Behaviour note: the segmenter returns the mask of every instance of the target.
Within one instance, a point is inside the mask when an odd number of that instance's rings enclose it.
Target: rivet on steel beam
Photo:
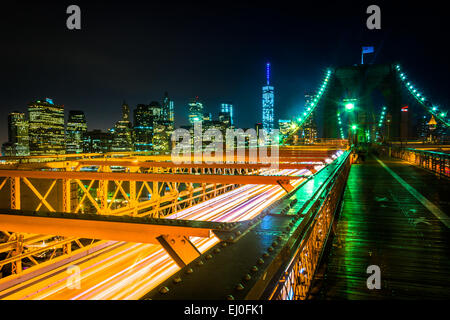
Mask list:
[[[272,252],[274,250],[272,246],[271,245],[268,249],[269,252]]]
[[[199,260],[197,263],[198,266],[200,266],[204,265],[203,261]]]
[[[212,258],[212,255],[211,254],[207,254],[206,256],[206,260],[207,258],[208,260]]]
[[[270,255],[267,253],[265,253],[262,255],[264,259],[265,258],[266,258]]]
[[[159,291],[160,294],[165,294],[169,292],[169,289],[166,287],[164,286],[160,288]]]
[[[234,239],[234,238],[231,234],[228,238],[229,241],[233,241]]]
[[[264,264],[264,260],[261,258],[259,258],[257,262],[259,264]]]
[[[237,231],[236,234],[237,236],[241,235],[241,231]]]
[[[253,272],[257,272],[258,271],[258,267],[256,266],[252,266],[251,271]]]
[[[273,247],[276,247],[278,244],[277,240],[276,242],[275,240],[272,244]]]
[[[234,297],[231,295],[227,295],[227,300],[234,300]]]
[[[190,274],[193,273],[193,269],[191,268],[187,268],[185,272],[186,274]]]
[[[214,251],[215,253],[219,253],[221,251],[220,248],[216,248]]]
[[[178,283],[182,282],[182,281],[181,277],[178,276],[173,278],[173,283],[177,284]]]
[[[235,286],[236,290],[240,291],[244,289],[244,287],[240,282],[237,286],[236,284],[236,288]]]
[[[222,242],[221,246],[222,244],[222,247],[226,247],[227,245],[227,243],[226,242]]]
[[[244,280],[247,281],[248,281],[252,278],[250,274],[246,274],[244,277]]]

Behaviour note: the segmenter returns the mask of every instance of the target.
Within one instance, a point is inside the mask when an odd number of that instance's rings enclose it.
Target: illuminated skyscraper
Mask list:
[[[228,112],[219,112],[219,120],[225,128],[229,128],[233,125],[231,125],[231,120],[230,113]]]
[[[163,109],[164,119],[162,120],[168,121],[173,123],[174,121],[174,103],[169,97],[167,92],[166,91],[163,100]]]
[[[13,112],[8,115],[8,141],[2,147],[2,151],[5,156],[25,156],[29,155],[29,141],[28,130],[29,124],[25,117],[24,113],[17,112]]]
[[[266,63],[266,79],[267,81],[266,86],[262,86],[262,117],[263,129],[270,133],[274,128],[274,87],[270,85],[270,63]]]
[[[134,151],[148,151],[152,150],[153,127],[154,117],[153,111],[149,105],[142,104],[138,104],[134,112]]]
[[[290,120],[280,120],[282,119],[278,120],[278,124],[280,132],[280,134],[285,135],[287,135],[292,129],[293,122]]]
[[[233,104],[229,103],[222,103],[221,106],[221,113],[228,113],[229,115],[230,124],[232,125],[234,124],[233,119]]]
[[[32,102],[28,105],[29,121],[29,137],[30,155],[42,155],[65,154],[64,116],[64,106],[55,105],[51,99],[47,98],[44,100],[40,100]]]
[[[84,135],[83,138],[83,152],[88,153],[103,153],[112,152],[113,136],[110,132],[104,132],[100,130],[95,130],[91,131],[87,131]]]
[[[83,111],[70,110],[68,120],[66,128],[66,153],[83,153],[83,136],[87,131],[87,125],[85,116]]]
[[[315,116],[315,112],[314,110],[305,122],[304,122],[302,130],[303,134],[303,138],[305,143],[312,143],[316,142],[318,133],[316,121]],[[315,96],[313,93],[307,92],[305,94],[305,108],[308,108]]]
[[[149,106],[153,116],[152,119],[152,137],[151,144],[152,142],[151,150],[157,152],[165,152],[169,150],[170,146],[170,136],[173,131],[173,122],[169,121],[170,117],[174,118],[173,117],[173,102],[168,98],[168,94],[166,92],[163,102],[162,107],[159,102],[155,101],[151,102]],[[172,105],[172,111],[170,110]]]
[[[189,111],[189,120],[190,124],[194,124],[195,122],[202,121],[203,119],[203,105],[198,99],[198,97],[195,98],[195,99],[191,101],[188,105]]]
[[[123,152],[132,151],[133,149],[132,128],[132,124],[129,120],[129,106],[124,102],[122,106],[122,119],[117,122],[114,127],[111,131],[113,134],[113,139],[112,152]]]

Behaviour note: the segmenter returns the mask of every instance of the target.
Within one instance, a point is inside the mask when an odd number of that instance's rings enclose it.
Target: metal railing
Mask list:
[[[305,215],[309,218],[309,222],[301,238],[300,243],[283,274],[274,288],[269,298],[271,300],[305,300],[308,296],[316,270],[318,266],[334,220],[334,216],[339,204],[344,191],[350,168],[352,161],[351,155],[348,154],[346,159],[340,167],[323,186],[311,204],[306,210]]]
[[[418,166],[426,169],[440,176],[446,177],[450,177],[450,154],[441,152],[429,151],[410,148],[398,148],[392,147],[390,153],[392,157],[401,159]]]

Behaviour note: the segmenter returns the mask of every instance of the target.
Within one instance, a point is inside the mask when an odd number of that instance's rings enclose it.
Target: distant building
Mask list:
[[[163,100],[162,109],[163,107],[164,120],[167,121],[174,123],[174,103],[169,97],[168,92],[165,92],[165,94]]]
[[[305,144],[310,144],[317,142],[318,132],[316,120],[316,114],[314,110],[303,124],[301,132],[302,132],[302,134],[301,138]],[[307,109],[315,97],[314,93],[307,92],[304,97],[305,97],[305,105]]]
[[[66,127],[66,153],[70,154],[77,153],[83,153],[83,137],[87,130],[87,124],[84,112],[76,110],[70,110],[68,119]]]
[[[174,129],[173,101],[171,101],[166,92],[161,105],[158,101],[152,101],[149,105],[139,104],[134,111],[134,125],[133,129],[134,133],[134,151],[145,151],[166,152],[171,149],[171,135]]]
[[[129,113],[130,113],[128,105],[124,102],[122,106],[122,119],[117,122],[114,127],[111,131],[113,135],[113,139],[112,150],[114,152],[125,152],[132,151],[133,149],[132,124],[129,119]]]
[[[83,153],[107,153],[112,151],[113,140],[113,135],[109,132],[104,132],[100,130],[95,130],[91,131],[88,131],[84,133],[83,140]]]
[[[292,130],[292,126],[293,122],[290,120],[281,120],[281,118],[278,122],[280,134],[285,135],[286,135]]]
[[[208,112],[207,112],[203,114],[203,121],[212,121],[212,114]]]
[[[266,78],[267,82],[265,86],[262,87],[262,120],[263,128],[267,133],[271,133],[274,128],[274,87],[270,85],[270,63],[267,63],[266,68]]]
[[[225,128],[229,128],[233,127],[232,122],[232,120],[229,112],[220,112],[219,115],[219,120]]]
[[[190,124],[194,124],[196,122],[203,121],[203,108],[204,110],[203,104],[198,100],[197,96],[195,99],[191,101],[188,105],[189,117],[189,122]]]
[[[8,141],[2,145],[2,151],[3,155],[8,156],[29,156],[29,137],[28,132],[29,126],[29,122],[27,121],[24,113],[17,112],[13,112],[8,115]]]
[[[222,103],[221,106],[221,111],[219,115],[219,118],[221,113],[224,117],[227,112],[229,116],[230,127],[234,125],[233,108],[233,104],[229,103]]]
[[[155,120],[155,116],[154,111],[150,105],[138,104],[134,112],[134,124],[133,128],[134,134],[134,151],[151,151],[152,149],[153,132],[154,128],[153,125]],[[158,105],[156,109],[158,111]]]
[[[57,105],[53,103],[52,99],[47,98],[44,100],[40,100],[32,102],[28,105],[29,121],[29,139],[30,155],[46,155],[65,154],[64,116],[64,106]]]
[[[174,123],[169,119],[173,118],[173,104],[168,97],[167,91],[164,98],[162,106],[157,102],[151,102],[150,107],[153,111],[153,126],[152,149],[154,152],[161,153],[169,151],[171,148],[171,135],[174,129]]]

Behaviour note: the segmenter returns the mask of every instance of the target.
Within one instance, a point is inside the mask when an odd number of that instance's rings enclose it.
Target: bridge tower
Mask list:
[[[357,135],[357,141],[362,142],[373,141],[374,137],[375,117],[375,113],[373,99],[373,93],[377,91],[384,97],[386,107],[391,120],[388,140],[400,137],[400,112],[402,100],[401,93],[401,85],[396,77],[394,64],[379,64],[377,65],[363,65],[345,66],[336,68],[330,83],[329,89],[324,97],[323,106],[324,127],[323,138],[337,138],[339,134],[337,126],[337,112],[340,110],[345,110],[345,101],[354,101],[354,108],[348,110],[347,115],[347,123],[350,129],[353,123],[355,126],[353,132],[348,132]]]

